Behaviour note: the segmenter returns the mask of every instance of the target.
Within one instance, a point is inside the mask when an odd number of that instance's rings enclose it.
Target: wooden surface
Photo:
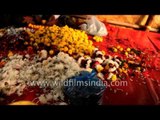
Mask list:
[[[144,21],[144,16],[146,15],[96,15],[97,18],[102,21],[107,21],[105,22],[110,21],[111,21],[130,24],[136,25],[140,25],[142,21],[143,19]],[[152,28],[159,29],[160,27],[160,15],[154,15],[153,19],[149,22],[149,26]]]

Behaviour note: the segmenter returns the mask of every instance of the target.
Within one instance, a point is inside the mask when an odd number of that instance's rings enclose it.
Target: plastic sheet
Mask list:
[[[64,92],[67,97],[68,98],[71,105],[85,105],[98,104],[99,101],[106,87],[105,86],[102,81],[98,78],[97,78],[96,74],[97,74],[95,70],[94,69],[91,73],[86,71],[82,71],[79,75],[71,78],[66,82],[70,83],[74,83],[71,85],[67,84],[69,85],[64,86]]]
[[[101,36],[105,36],[109,33],[108,32],[104,24],[105,23],[100,22],[95,16],[93,16],[86,20],[86,23],[80,25],[79,27],[83,30],[87,32],[88,34],[93,35]]]

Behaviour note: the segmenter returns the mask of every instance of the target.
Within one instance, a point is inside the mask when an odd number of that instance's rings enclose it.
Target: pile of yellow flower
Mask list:
[[[88,40],[88,37],[85,31],[75,29],[71,28],[70,29],[67,25],[63,27],[60,27],[55,25],[51,26],[47,26],[35,25],[29,24],[29,27],[36,30],[33,32],[27,30],[27,32],[30,38],[30,41],[26,42],[28,41],[25,42],[26,45],[29,44],[34,46],[38,48],[38,46],[41,42],[42,43],[46,46],[48,46],[52,48],[52,46],[57,46],[57,50],[65,52],[71,55],[78,55],[82,53],[86,54],[91,55],[94,49],[94,47],[91,40]],[[49,53],[51,53],[53,54],[54,49],[51,49]]]

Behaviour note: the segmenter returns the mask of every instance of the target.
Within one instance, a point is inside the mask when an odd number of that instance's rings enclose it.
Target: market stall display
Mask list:
[[[45,25],[27,24],[29,26],[17,28],[11,27],[2,29],[0,36],[0,43],[2,47],[0,47],[0,90],[1,94],[0,99],[0,104],[9,104],[18,101],[27,100],[39,105],[64,105],[71,104],[75,105],[92,104],[112,105],[127,104],[144,104],[159,104],[159,78],[158,73],[160,72],[159,63],[160,59],[159,50],[157,52],[159,41],[155,39],[160,38],[159,34],[154,33],[154,34],[141,31],[131,30],[115,27],[103,22],[108,33],[109,34],[102,36],[92,35],[85,31],[80,29],[80,27],[70,27],[71,23],[64,25],[64,20],[60,26],[60,21],[51,26]],[[65,86],[64,83],[69,82],[71,78],[75,81],[91,81],[98,84],[87,86]],[[153,39],[154,35],[158,38]],[[120,85],[121,83],[125,83],[125,85]],[[147,39],[151,37],[151,41]],[[80,21],[77,25],[79,26]],[[72,19],[76,23],[77,23]]]

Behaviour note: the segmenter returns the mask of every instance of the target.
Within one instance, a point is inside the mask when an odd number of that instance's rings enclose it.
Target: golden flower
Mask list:
[[[49,52],[50,55],[53,55],[54,53],[53,49],[52,51],[51,49]]]
[[[116,81],[117,79],[117,78],[116,74],[114,74],[111,79],[112,81]]]
[[[31,41],[35,41],[37,44],[42,43],[47,46],[51,46],[53,45],[57,46],[56,50],[68,52],[70,54],[74,54],[72,53],[79,54],[79,52],[92,54],[94,48],[95,47],[91,45],[93,44],[91,40],[88,40],[88,37],[85,31],[73,29],[74,28],[69,28],[68,26],[60,27],[55,25],[47,27],[45,26],[41,26],[29,24],[29,28],[30,27],[36,30],[34,31],[36,32],[29,32],[27,31],[29,36],[30,36]],[[101,39],[99,38],[98,38],[96,39]],[[67,50],[70,49],[69,51]]]

